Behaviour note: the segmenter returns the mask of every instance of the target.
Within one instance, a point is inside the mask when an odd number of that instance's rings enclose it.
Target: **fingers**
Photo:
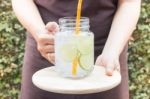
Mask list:
[[[54,64],[55,63],[54,58],[54,54],[50,55],[52,54],[48,55],[46,54],[50,53],[54,53],[54,39],[53,35],[47,34],[43,34],[45,33],[41,34],[42,35],[38,38],[37,47],[38,50],[44,58],[45,58],[50,62]]]
[[[54,42],[54,35],[50,34],[43,34],[45,33],[41,34],[40,35],[38,38],[38,43],[42,45],[52,44],[53,46]]]
[[[48,22],[46,26],[46,28],[49,32],[54,34],[55,33],[59,31],[59,25],[55,22]]]
[[[107,64],[105,69],[106,71],[106,75],[111,76],[112,76],[114,71],[116,70],[116,71],[120,72],[120,66],[119,62],[114,62],[116,63],[111,63]]]
[[[52,45],[47,45],[43,46],[39,46],[38,49],[40,52],[47,53],[54,53],[54,46]]]
[[[42,54],[41,55],[52,63],[55,63],[54,50],[54,40],[55,42],[54,38],[55,40],[54,33],[55,33],[59,31],[59,27],[57,23],[55,22],[48,22],[45,28],[45,31],[39,32],[36,38],[37,43],[37,47],[38,51]]]
[[[118,58],[116,59],[104,58],[104,57],[100,55],[97,59],[95,65],[102,66],[104,66],[105,67],[106,75],[111,76],[113,75],[114,70],[116,70],[120,72],[120,64]]]
[[[50,63],[55,64],[55,54],[53,53],[41,53],[42,56],[50,62]]]
[[[103,61],[101,56],[99,56],[96,61],[95,64],[95,65],[100,66],[105,66],[104,62]]]
[[[47,53],[47,60],[52,63],[55,64],[55,57],[54,53]]]
[[[115,65],[115,70],[118,70],[116,71],[121,72],[120,64],[118,60]]]
[[[47,45],[43,46],[38,46],[38,49],[42,56],[48,60],[50,62],[54,64],[55,63],[54,50],[54,45]]]
[[[115,66],[111,63],[108,63],[107,61],[102,58],[102,56],[99,56],[97,59],[95,64],[99,66],[104,66],[105,67],[106,75],[111,76],[113,75],[114,67]]]
[[[108,64],[105,69],[106,71],[106,75],[111,76],[113,75],[114,67],[115,69],[114,65],[110,64]]]

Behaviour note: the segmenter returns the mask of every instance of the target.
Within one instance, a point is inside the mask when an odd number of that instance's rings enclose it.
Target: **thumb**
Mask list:
[[[103,62],[102,64],[102,59],[101,55],[97,57],[99,58],[96,59],[95,65],[100,66],[104,66]]]
[[[48,22],[46,25],[46,29],[51,33],[55,33],[59,31],[59,25],[55,22]]]
[[[106,75],[111,76],[113,75],[114,67],[112,64],[108,64],[105,69],[106,69]]]

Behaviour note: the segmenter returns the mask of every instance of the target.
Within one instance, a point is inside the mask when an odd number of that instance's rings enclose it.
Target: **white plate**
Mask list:
[[[55,66],[51,67],[49,67],[38,71],[33,75],[32,80],[34,84],[35,85],[39,88],[50,92],[60,93],[67,94],[83,94],[96,93],[112,89],[113,88],[120,84],[121,80],[121,76],[119,72],[118,71],[114,71],[113,76],[109,76],[105,75],[105,71],[104,67],[99,66],[95,66],[93,72],[89,76],[82,79],[72,79],[60,77],[56,72],[55,70]]]

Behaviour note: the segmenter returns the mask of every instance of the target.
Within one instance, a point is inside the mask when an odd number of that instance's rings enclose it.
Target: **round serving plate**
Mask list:
[[[34,85],[43,90],[45,90],[51,92],[66,94],[83,94],[96,93],[112,89],[113,88],[120,84],[121,80],[121,76],[119,72],[118,71],[114,71],[113,76],[107,76],[105,72],[105,68],[101,66],[95,66],[93,72],[88,76],[84,78],[80,79],[73,79],[61,77],[56,71],[55,66],[52,66],[38,71],[33,75],[32,80],[34,84]]]

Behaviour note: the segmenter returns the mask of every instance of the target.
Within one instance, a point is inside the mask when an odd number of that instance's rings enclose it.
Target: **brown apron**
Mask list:
[[[37,71],[43,68],[47,67],[52,66],[45,58],[43,58],[37,50],[37,46],[35,41],[30,33],[28,33],[27,36],[25,52],[23,68],[22,77],[21,98],[22,99],[129,99],[128,82],[128,78],[127,57],[127,47],[125,47],[120,57],[121,70],[122,80],[121,84],[115,88],[111,90],[99,93],[92,94],[76,95],[60,94],[44,91],[40,89],[33,85],[32,80],[32,75]],[[95,37],[95,61],[97,57],[97,56],[101,54],[102,51],[110,30],[111,24],[115,13],[117,8],[117,4],[118,0],[83,0],[82,15],[82,16],[89,17],[90,19],[90,30],[94,33]],[[44,22],[45,24],[50,21],[54,21],[58,22],[58,18],[69,16],[67,17],[76,16],[76,11],[78,0],[35,0],[35,3],[37,6]]]

